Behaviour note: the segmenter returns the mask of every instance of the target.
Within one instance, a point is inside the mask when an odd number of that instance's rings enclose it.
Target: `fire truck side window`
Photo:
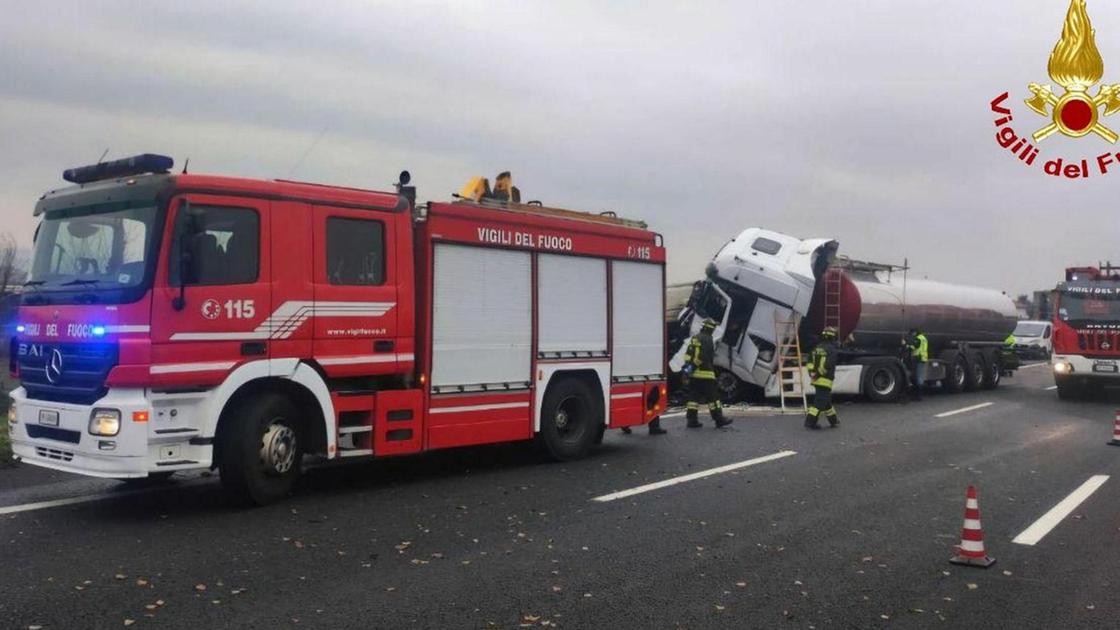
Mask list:
[[[260,242],[260,219],[255,209],[191,205],[187,216],[180,215],[176,223],[175,244],[189,253],[184,285],[225,285],[255,283],[259,274]],[[169,270],[171,286],[179,285],[180,266],[173,262]]]
[[[328,217],[326,227],[326,269],[329,282],[333,285],[347,285],[370,286],[383,284],[385,280],[385,255],[384,226],[380,221],[338,217]]]

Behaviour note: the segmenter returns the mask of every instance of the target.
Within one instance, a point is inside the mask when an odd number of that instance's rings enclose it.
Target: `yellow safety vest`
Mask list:
[[[923,334],[918,334],[916,337],[917,345],[913,347],[912,354],[918,362],[928,362],[929,358],[928,338]]]

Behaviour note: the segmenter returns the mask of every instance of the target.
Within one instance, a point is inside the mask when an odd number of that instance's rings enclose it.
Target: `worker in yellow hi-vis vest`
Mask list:
[[[929,344],[928,339],[918,328],[911,328],[909,338],[904,342],[910,350],[913,367],[913,382],[912,397],[919,402],[922,398],[922,388],[925,382],[929,358]]]
[[[815,391],[812,404],[808,408],[805,420],[805,426],[810,429],[820,429],[818,422],[820,414],[824,414],[832,428],[839,426],[838,414],[832,402],[832,390],[838,351],[836,342],[837,328],[830,326],[821,331],[819,343],[814,347],[809,356],[809,375]]]
[[[700,332],[693,336],[687,349],[683,371],[688,380],[688,400],[686,406],[687,428],[701,428],[698,417],[699,405],[705,402],[717,429],[729,425],[733,421],[724,417],[715,379],[714,364],[714,343],[712,335],[717,323],[707,318],[703,323]]]

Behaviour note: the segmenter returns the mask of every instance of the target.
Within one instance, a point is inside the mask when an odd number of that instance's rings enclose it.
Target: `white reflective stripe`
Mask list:
[[[962,551],[979,552],[984,552],[984,545],[982,541],[961,540],[960,548]]]
[[[265,339],[269,338],[269,334],[265,332],[244,331],[246,332],[220,332],[208,333],[204,332],[178,333],[173,334],[170,338],[173,341],[212,341],[235,340],[244,340]]]
[[[106,326],[106,331],[109,333],[145,333],[150,332],[150,325],[113,325],[111,326]]]
[[[982,527],[980,521],[975,519],[965,519],[964,521],[963,528],[971,530],[980,530]]]
[[[978,503],[977,499],[973,498],[966,498],[966,508],[971,509],[978,509]]]
[[[616,394],[612,394],[611,397],[612,400],[618,400],[632,398],[638,398],[642,397],[642,392],[634,392],[632,393]]]
[[[208,362],[173,364],[159,364],[150,366],[150,374],[176,373],[210,371],[225,370],[231,368],[236,364],[232,361],[226,362]]]
[[[451,413],[455,413],[469,411],[483,411],[503,409],[524,408],[529,407],[529,402],[517,402],[513,403],[506,403],[490,404],[435,408],[430,409],[430,414]]]
[[[261,339],[287,339],[309,319],[316,317],[380,317],[388,313],[397,304],[393,302],[340,302],[286,301],[278,307],[252,331],[234,332],[230,331],[214,332],[198,332],[176,333],[171,336],[172,341],[205,341]]]
[[[316,361],[322,365],[340,365],[385,363],[397,361],[410,361],[414,360],[414,354],[397,354],[363,355],[332,357],[316,358]]]

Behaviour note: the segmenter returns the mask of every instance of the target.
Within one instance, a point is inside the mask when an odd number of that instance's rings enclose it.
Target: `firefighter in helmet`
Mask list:
[[[821,414],[825,415],[831,427],[837,427],[839,423],[837,412],[832,403],[832,392],[838,348],[836,342],[838,332],[835,327],[828,326],[820,333],[820,342],[814,347],[809,356],[809,373],[815,392],[812,404],[809,406],[805,420],[805,426],[810,429],[819,429],[818,421]]]
[[[712,335],[717,323],[710,319],[705,319],[699,333],[691,338],[685,357],[686,361],[683,371],[688,380],[688,399],[686,407],[687,427],[696,428],[702,426],[698,418],[699,404],[705,403],[717,428],[729,425],[733,421],[724,417],[721,403],[717,390],[713,363],[714,357],[714,343]]]

